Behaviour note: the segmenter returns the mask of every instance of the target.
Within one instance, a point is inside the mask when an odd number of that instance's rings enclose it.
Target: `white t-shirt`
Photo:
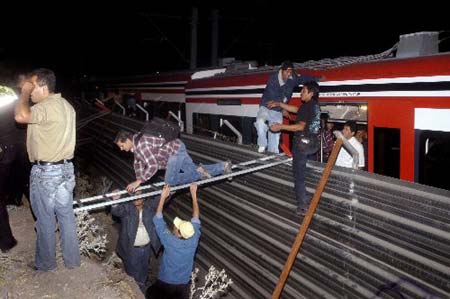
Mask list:
[[[353,158],[349,152],[342,146],[338,155],[335,165],[343,167],[352,168],[353,166]],[[364,149],[362,144],[354,137],[353,137],[348,140],[347,141],[355,148],[359,155],[359,160],[358,167],[360,167],[361,168],[365,166]]]

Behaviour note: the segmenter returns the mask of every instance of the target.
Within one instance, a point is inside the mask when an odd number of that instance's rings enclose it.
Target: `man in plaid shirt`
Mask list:
[[[163,138],[143,134],[139,139],[140,133],[135,134],[122,130],[118,132],[114,141],[121,151],[134,152],[134,168],[136,176],[136,180],[128,185],[126,189],[130,192],[135,192],[138,187],[144,182],[152,178],[155,173],[160,169],[166,169],[165,177],[164,179],[165,183],[172,186],[189,183],[200,179],[204,179],[230,172],[232,166],[231,161],[221,162],[214,164],[196,166],[187,152],[184,144],[179,138],[168,142]]]

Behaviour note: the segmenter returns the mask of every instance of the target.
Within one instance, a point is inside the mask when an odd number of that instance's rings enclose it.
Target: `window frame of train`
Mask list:
[[[357,131],[363,129],[364,129],[367,135],[367,139],[363,142],[365,159],[365,165],[363,169],[367,171],[369,162],[368,157],[369,143],[368,145],[369,138],[368,115],[369,114],[368,107],[368,102],[364,101],[354,102],[344,102],[343,100],[338,102],[320,102],[321,113],[328,113],[329,117],[328,122],[334,124],[333,132],[334,130],[342,131],[344,125],[347,121],[352,120],[356,122],[357,126]],[[318,158],[320,162],[320,155]]]
[[[415,138],[416,142],[415,152],[416,154],[415,159],[416,163],[415,174],[415,181],[419,183],[432,186],[443,189],[450,190],[450,181],[448,178],[448,169],[450,169],[450,132],[426,130],[415,130]]]
[[[220,119],[225,119],[229,121],[242,135],[242,140],[243,144],[256,144],[256,130],[253,125],[256,119],[255,117],[235,116],[218,114],[200,113],[196,112],[192,114],[194,130],[194,134],[205,135],[215,137],[214,131],[224,137],[228,137],[230,139],[226,141],[236,142],[236,135],[228,127],[224,125],[220,128]],[[200,123],[202,124],[202,128],[198,128],[200,127]]]

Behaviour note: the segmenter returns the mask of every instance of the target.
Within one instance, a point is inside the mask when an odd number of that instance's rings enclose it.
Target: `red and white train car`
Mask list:
[[[402,58],[389,57],[331,67],[311,68],[302,64],[297,64],[296,72],[312,75],[323,78],[320,82],[320,104],[323,112],[329,112],[331,122],[341,123],[347,120],[356,120],[360,127],[367,130],[368,136],[367,149],[368,171],[435,186],[450,189],[450,182],[446,177],[447,169],[450,169],[450,53],[440,53],[431,55]],[[248,143],[255,140],[253,124],[268,76],[278,68],[275,67],[260,68],[229,72],[224,69],[204,71],[200,73],[185,72],[169,73],[110,81],[108,87],[138,93],[143,101],[165,102],[172,105],[173,109],[182,111],[182,117],[185,122],[187,133],[193,133],[200,120],[203,127],[206,120],[210,130],[217,129],[220,118],[230,118],[238,130],[242,131],[244,139]],[[298,89],[290,102],[300,105]],[[287,134],[283,137],[283,142],[286,146],[289,141]]]
[[[362,63],[357,63],[322,70],[296,69],[297,73],[305,73],[324,78],[320,83],[320,102],[322,111],[327,111],[335,122],[353,119],[363,126],[367,126],[368,138],[368,171],[389,175],[406,180],[441,186],[439,176],[443,174],[444,166],[450,166],[450,54],[439,54],[424,57],[402,58],[391,58]],[[251,117],[255,117],[263,90],[270,72],[250,72],[245,74],[216,76],[209,78],[189,81],[186,87],[186,113],[188,130],[192,130],[190,118],[196,113]],[[298,93],[294,93],[292,103],[300,104]]]

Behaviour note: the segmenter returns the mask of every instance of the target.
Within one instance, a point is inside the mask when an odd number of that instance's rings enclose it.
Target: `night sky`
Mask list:
[[[417,7],[393,8],[391,3],[361,3],[352,7],[325,6],[325,2],[312,3],[301,1],[294,2],[270,1],[258,1],[248,2],[231,0],[206,5],[199,1],[157,5],[151,4],[136,6],[130,5],[95,7],[80,4],[72,5],[68,3],[49,8],[37,5],[26,9],[9,9],[10,13],[1,12],[0,24],[3,31],[0,40],[0,68],[3,76],[40,67],[47,67],[56,71],[58,76],[70,81],[83,76],[108,77],[120,75],[147,74],[157,71],[180,70],[189,68],[190,42],[190,19],[192,2],[199,8],[198,47],[198,67],[210,67],[211,31],[209,26],[212,7],[219,9],[219,57],[234,57],[239,60],[256,60],[260,65],[269,64],[276,65],[286,59],[298,62],[315,59],[376,54],[388,49],[397,42],[400,34],[422,31],[442,31],[449,30],[450,21],[442,4],[435,6],[428,2]],[[441,42],[441,50],[450,51],[450,40]],[[450,36],[450,32],[446,31],[440,36],[444,38]]]

